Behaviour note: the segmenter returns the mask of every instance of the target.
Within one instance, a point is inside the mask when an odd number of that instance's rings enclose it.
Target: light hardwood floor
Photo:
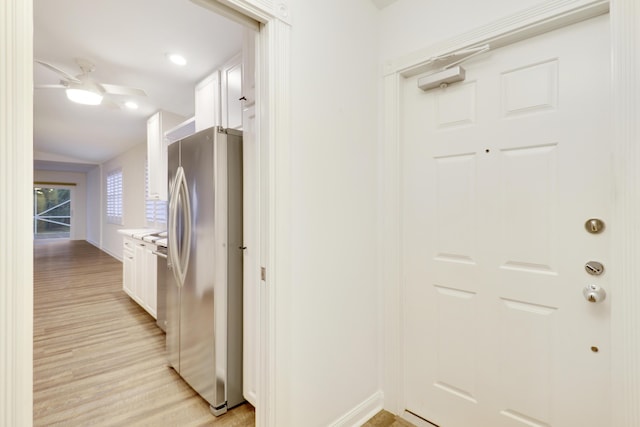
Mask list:
[[[167,365],[164,346],[165,335],[155,324],[154,319],[127,296],[122,289],[122,263],[84,241],[34,241],[34,426],[169,426],[184,427],[195,426],[236,427],[255,426],[254,408],[246,403],[217,418],[210,414],[207,404]],[[381,412],[366,423],[363,427],[412,427],[409,423],[385,411]]]
[[[413,424],[387,411],[383,410],[378,413],[364,424],[362,427],[415,427]]]
[[[218,418],[211,416],[207,404],[166,364],[163,332],[155,326],[154,319],[122,292],[122,264],[85,241],[34,241],[34,426],[218,426],[254,426],[254,409],[247,403]]]

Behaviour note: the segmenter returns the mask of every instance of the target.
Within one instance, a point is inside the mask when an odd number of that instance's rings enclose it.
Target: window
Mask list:
[[[118,224],[122,225],[123,213],[123,188],[122,169],[120,168],[112,171],[107,174],[106,191],[107,195],[106,214],[108,223]]]
[[[147,225],[151,227],[162,228],[166,228],[167,218],[167,201],[148,199],[149,189],[149,171],[148,162],[147,160],[145,171],[145,189],[146,199],[145,212]]]
[[[76,184],[71,184],[66,188],[62,187],[40,186],[34,188],[34,239],[66,238],[70,238],[71,224],[71,201],[72,193],[71,188]]]

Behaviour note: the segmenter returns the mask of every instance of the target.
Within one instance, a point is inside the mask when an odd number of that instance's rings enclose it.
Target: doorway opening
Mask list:
[[[72,195],[72,186],[66,185],[38,185],[36,184],[33,189],[33,236],[34,240],[47,239],[69,239],[71,235],[71,221],[72,211],[71,207]]]

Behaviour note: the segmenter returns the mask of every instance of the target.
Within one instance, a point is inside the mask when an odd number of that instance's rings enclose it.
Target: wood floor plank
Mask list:
[[[236,427],[255,426],[255,412],[249,404],[244,404],[217,418],[210,414],[207,403],[199,396],[167,365],[164,344],[165,334],[156,326],[154,319],[127,296],[122,290],[122,263],[85,241],[34,241],[34,426],[197,426]]]

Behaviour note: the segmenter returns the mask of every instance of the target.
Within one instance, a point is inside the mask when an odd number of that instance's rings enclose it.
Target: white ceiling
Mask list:
[[[118,0],[98,1],[76,0],[34,0],[34,58],[48,62],[74,76],[81,73],[74,60],[78,57],[91,60],[96,68],[91,76],[99,82],[141,88],[149,95],[134,100],[141,106],[135,111],[104,106],[83,106],[67,100],[64,90],[34,89],[34,150],[39,154],[70,157],[85,163],[99,163],[110,159],[136,145],[146,141],[146,119],[160,108],[188,117],[194,114],[194,88],[195,84],[240,50],[242,45],[242,27],[186,0]],[[58,84],[61,77],[54,72],[36,63],[34,67],[34,84]],[[180,52],[188,59],[186,67],[176,67],[165,58],[166,52]],[[121,104],[130,99],[122,96],[110,96],[114,103]],[[39,162],[43,167],[52,162]]]
[[[378,9],[382,9],[397,1],[398,0],[371,0]]]

